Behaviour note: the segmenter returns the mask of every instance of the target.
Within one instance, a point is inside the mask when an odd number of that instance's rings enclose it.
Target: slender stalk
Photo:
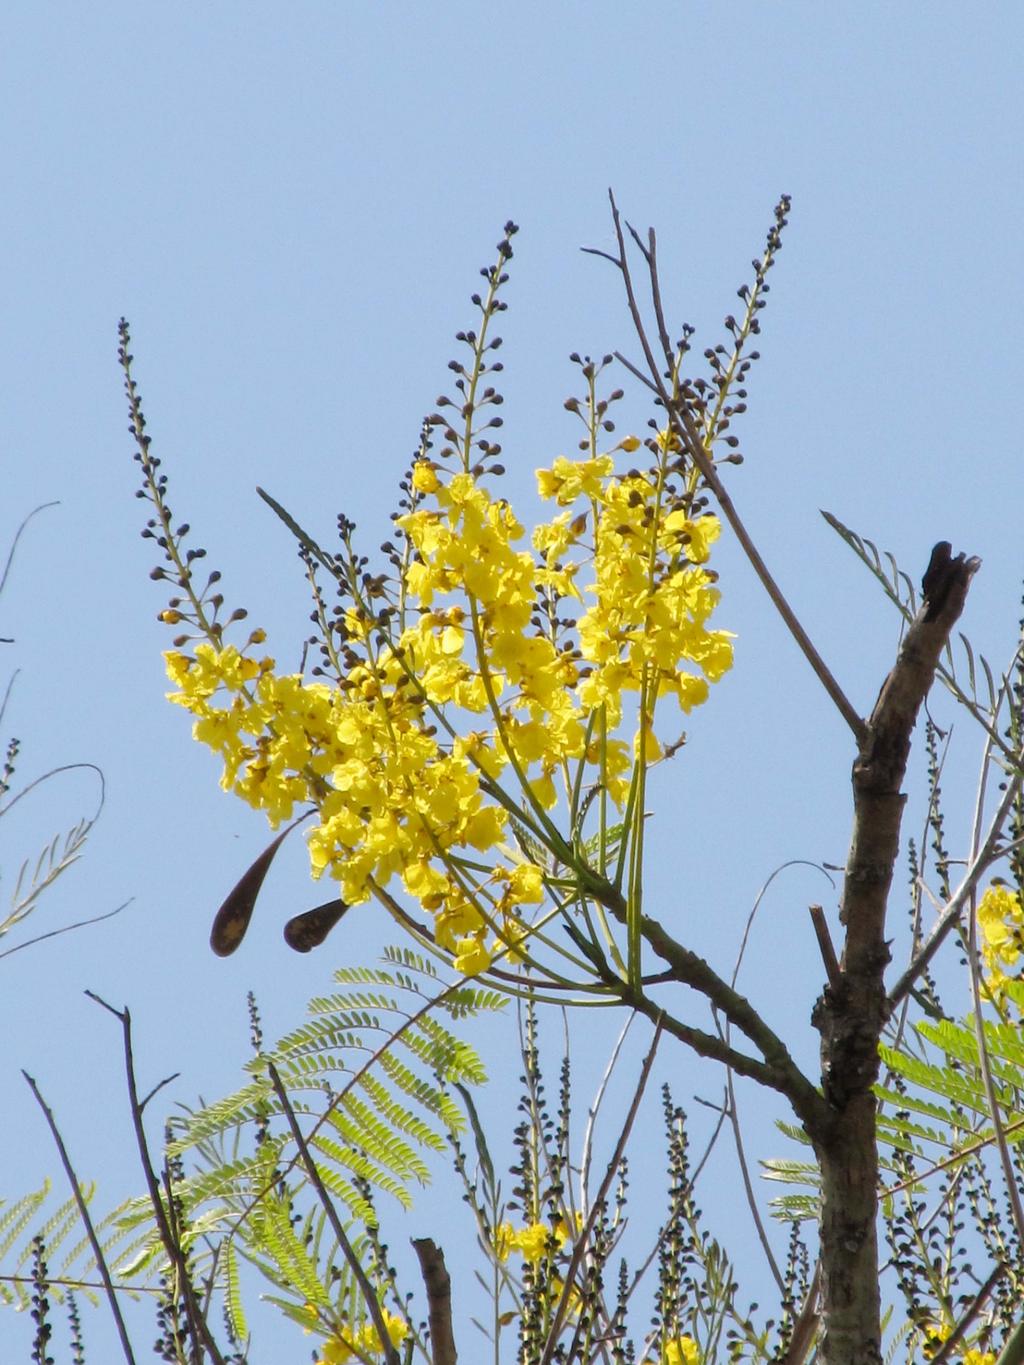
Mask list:
[[[169,1261],[175,1272],[177,1285],[184,1300],[189,1328],[197,1358],[204,1346],[214,1365],[225,1365],[223,1357],[210,1331],[208,1323],[196,1296],[184,1250],[172,1227],[161,1189],[151,1160],[143,1122],[144,1107],[159,1086],[143,1100],[139,1099],[134,1063],[130,1013],[127,1008],[119,1011],[89,990],[85,993],[121,1022],[127,1086],[133,1126],[148,1193],[160,1237]]]
[[[131,1344],[107,1263],[76,1174],[52,1112],[46,1103],[34,1079],[26,1071],[21,1071],[43,1113],[56,1145],[97,1264],[125,1358],[129,1365],[134,1365],[135,1360]]]
[[[377,1296],[348,1238],[329,1193],[312,1158],[307,1141],[303,1136],[286,1090],[273,1063],[268,1061],[268,1074],[298,1149],[299,1158],[327,1216],[341,1249],[364,1298],[367,1310],[377,1332],[382,1352],[388,1365],[400,1365],[400,1359],[389,1335]]]
[[[561,1331],[568,1315],[572,1299],[572,1290],[584,1255],[590,1243],[594,1225],[613,1181],[620,1168],[620,1164],[639,1109],[640,1103],[652,1070],[662,1031],[659,1022],[656,1026],[652,1043],[644,1060],[633,1097],[626,1115],[613,1153],[608,1163],[604,1177],[591,1206],[586,1222],[575,1238],[572,1253],[564,1277],[564,1285],[546,1343],[538,1365],[551,1365]]]
[[[662,376],[663,368],[673,369],[673,356],[670,349],[659,362],[654,353],[636,296],[619,211],[613,195],[609,190],[613,220],[618,244],[618,257],[600,251],[592,252],[612,262],[621,273],[635,332],[644,354],[646,375],[616,352],[617,357],[656,393],[664,407],[670,424],[717,500],[723,513],[766,592],[817,677],[860,744],[864,737],[864,723],[825,663],[770,572],[722,482],[685,402],[668,391]],[[653,254],[647,259],[660,320],[660,287],[657,282],[656,259]],[[663,319],[659,321],[663,345],[665,334]]]

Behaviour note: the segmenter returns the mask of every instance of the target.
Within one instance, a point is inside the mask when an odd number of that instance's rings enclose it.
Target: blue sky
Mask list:
[[[246,1052],[245,990],[257,991],[271,1036],[294,1024],[337,960],[370,957],[385,934],[369,913],[344,925],[318,957],[294,957],[281,944],[280,922],[315,901],[300,841],[280,856],[244,950],[221,962],[205,946],[213,909],[267,838],[258,818],[219,792],[213,760],[190,742],[184,716],[163,703],[161,592],[151,581],[115,353],[117,317],[128,316],[149,428],[171,482],[171,503],[283,659],[298,662],[309,607],[290,539],[253,492],[261,484],[324,537],[342,510],[359,524],[368,553],[385,537],[398,479],[447,375],[454,331],[472,322],[468,299],[508,217],[521,224],[503,321],[507,490],[531,509],[533,468],[574,446],[569,353],[634,349],[615,274],[580,245],[610,246],[607,187],[637,226],[657,226],[670,312],[713,346],[784,191],[794,197],[740,432],[747,459],[730,486],[766,556],[856,706],[869,710],[894,653],[898,622],[866,574],[817,514],[824,507],[893,552],[915,579],[938,538],[984,558],[964,623],[976,644],[1000,664],[1011,651],[1021,577],[1021,364],[1019,6],[650,3],[414,5],[342,3],[20,6],[7,15],[0,64],[0,122],[6,130],[0,240],[5,281],[2,547],[32,507],[59,498],[26,533],[0,605],[3,677],[19,669],[2,732],[22,739],[21,779],[76,760],[103,768],[108,798],[87,857],[50,895],[32,926],[38,931],[135,899],[119,919],[3,959],[3,1194],[17,1195],[57,1166],[17,1069],[30,1070],[58,1112],[79,1166],[116,1194],[136,1188],[112,1022],[82,996],[85,986],[134,1011],[140,1068],[154,1081],[176,1070],[175,1099],[227,1091]],[[650,904],[685,940],[727,968],[758,887],[786,859],[842,862],[848,837],[850,741],[732,545],[721,547],[722,623],[738,633],[736,671],[688,726],[691,741],[658,791]],[[807,1018],[821,979],[805,905],[832,896],[820,873],[794,869],[775,881],[753,935],[746,986],[809,1066],[816,1048]],[[94,787],[84,773],[53,784],[0,826],[5,900],[21,859],[93,807]],[[937,695],[935,718],[956,724],[947,788],[963,848],[979,735]],[[751,1242],[728,1154],[719,1157],[700,1201],[739,1246]],[[677,1054],[670,1065],[679,1101],[720,1094],[721,1077]],[[651,413],[628,381],[620,428],[641,429]],[[758,1103],[757,1154],[779,1150],[765,1105]],[[29,1325],[0,1315],[0,1344],[21,1347]]]

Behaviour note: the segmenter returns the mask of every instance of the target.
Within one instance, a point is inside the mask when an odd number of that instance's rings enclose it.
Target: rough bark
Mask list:
[[[447,1270],[443,1251],[429,1238],[413,1239],[412,1244],[420,1263],[421,1272],[427,1293],[432,1365],[456,1365],[457,1355],[452,1326],[451,1281]]]
[[[867,724],[853,769],[854,825],[839,916],[846,930],[839,978],[829,983],[816,1005],[813,1020],[821,1035],[822,1086],[829,1113],[823,1125],[810,1133],[820,1165],[822,1188],[821,1239],[822,1283],[820,1365],[877,1365],[881,1360],[877,1230],[878,1165],[873,1087],[878,1075],[878,1043],[886,1015],[884,973],[891,954],[884,933],[887,901],[897,855],[904,798],[901,792],[915,720],[931,685],[938,659],[962,610],[971,579],[981,561],[951,555],[948,542],[936,546],[923,582],[925,601],[905,637],[896,663],[886,680]]]

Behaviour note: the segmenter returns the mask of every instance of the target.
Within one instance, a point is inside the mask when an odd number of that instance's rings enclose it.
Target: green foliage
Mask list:
[[[49,1268],[49,1282],[55,1300],[62,1301],[68,1285],[80,1290],[91,1303],[98,1303],[97,1263],[87,1239],[83,1236],[80,1217],[73,1197],[54,1205],[48,1180],[39,1189],[7,1204],[0,1203],[0,1262],[6,1269],[0,1281],[0,1304],[26,1309],[33,1277],[29,1272],[37,1245]],[[122,1274],[136,1258],[142,1241],[132,1235],[137,1223],[132,1215],[133,1201],[125,1201],[95,1224],[105,1258]],[[95,1186],[87,1183],[82,1191],[88,1205],[94,1201]]]

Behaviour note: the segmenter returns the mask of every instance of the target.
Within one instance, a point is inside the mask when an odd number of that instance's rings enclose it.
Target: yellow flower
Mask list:
[[[420,460],[414,464],[412,472],[412,484],[417,491],[428,494],[436,492],[441,485],[435,469],[429,462]]]
[[[541,904],[544,898],[543,879],[542,869],[534,864],[520,864],[513,869],[509,877],[510,903]]]
[[[371,1320],[366,1320],[354,1332],[351,1327],[346,1327],[325,1341],[322,1348],[322,1356],[316,1365],[344,1365],[358,1353],[363,1356],[383,1354],[383,1349],[377,1329]],[[396,1348],[402,1344],[409,1332],[408,1324],[401,1318],[390,1313],[387,1308],[381,1307],[381,1313],[391,1345]]]
[[[553,1238],[552,1230],[545,1223],[533,1223],[516,1234],[515,1243],[517,1248],[528,1263],[537,1264],[547,1253],[550,1244]]]
[[[194,736],[221,757],[223,786],[266,814],[275,827],[303,808],[314,813],[306,828],[311,873],[333,877],[345,902],[358,904],[398,880],[427,914],[435,942],[469,976],[522,951],[535,927],[518,907],[551,905],[541,865],[507,854],[509,815],[525,800],[562,818],[568,793],[600,791],[621,808],[626,803],[636,763],[652,763],[664,752],[657,705],[665,698],[686,712],[707,700],[709,687],[732,666],[732,636],[709,625],[720,598],[714,577],[702,566],[721,528],[714,515],[695,515],[671,468],[674,437],[667,431],[651,449],[656,468],[616,475],[614,456],[640,450],[640,438],[628,436],[612,452],[576,459],[560,457],[537,475],[539,491],[559,509],[533,532],[531,549],[515,548],[525,534],[511,507],[467,469],[450,474],[424,458],[415,462],[410,481],[421,498],[397,520],[411,553],[398,589],[388,580],[360,579],[338,624],[341,648],[329,652],[341,675],[334,684],[276,672],[274,660],[205,641],[165,656],[173,701],[191,713]],[[1016,961],[1022,917],[993,902],[981,916],[990,969]],[[642,754],[630,753],[641,695],[647,705]],[[245,650],[265,639],[260,630],[251,632]]]
[[[465,937],[457,940],[455,947],[454,965],[455,969],[467,975],[474,975],[487,969],[491,963],[491,954],[485,944],[477,937]]]
[[[582,494],[596,498],[601,492],[601,480],[609,477],[613,469],[612,458],[606,454],[577,462],[562,456],[558,457],[551,468],[538,470],[536,476],[540,496],[547,500],[554,499],[560,505],[565,506],[573,502]]]
[[[679,1336],[671,1339],[664,1344],[663,1354],[665,1365],[701,1365],[701,1360],[699,1348],[695,1340],[689,1336]]]
[[[520,1229],[507,1222],[501,1224],[495,1231],[495,1252],[499,1259],[505,1261],[513,1250],[518,1251],[528,1263],[536,1264],[553,1250],[564,1249],[569,1238],[565,1225],[561,1223],[554,1229],[544,1222],[534,1222]]]
[[[1024,947],[1024,908],[1021,903],[1021,898],[1004,885],[992,884],[986,890],[977,908],[977,919],[981,934],[982,954],[988,969],[985,982],[992,995],[998,999],[1009,979],[1003,969],[1016,967]]]

